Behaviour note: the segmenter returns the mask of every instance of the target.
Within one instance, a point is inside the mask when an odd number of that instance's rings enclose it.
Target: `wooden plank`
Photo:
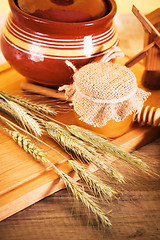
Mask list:
[[[0,67],[0,73],[9,69],[10,68],[12,67],[7,63],[3,63],[5,64],[1,64]]]

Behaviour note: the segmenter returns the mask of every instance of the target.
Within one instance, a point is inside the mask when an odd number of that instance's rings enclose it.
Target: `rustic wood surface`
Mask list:
[[[128,179],[135,181],[134,184],[129,181],[124,187],[123,191],[117,199],[113,200],[108,209],[112,209],[112,219],[113,228],[104,232],[99,230],[96,226],[93,227],[88,225],[86,219],[86,213],[82,205],[76,204],[71,196],[69,196],[67,190],[62,190],[52,195],[24,210],[1,222],[0,223],[0,239],[5,240],[35,240],[40,239],[52,240],[50,239],[59,240],[67,239],[78,240],[84,239],[85,240],[95,239],[122,240],[128,239],[145,240],[156,240],[160,239],[160,180],[157,178],[146,177],[141,175],[137,178],[135,175],[133,178],[133,173],[129,173],[130,178]],[[138,152],[142,154],[151,157],[151,160],[158,172],[160,169],[160,139],[159,139],[141,148]],[[101,176],[103,175],[100,171],[96,173]],[[72,207],[76,205],[76,210]]]

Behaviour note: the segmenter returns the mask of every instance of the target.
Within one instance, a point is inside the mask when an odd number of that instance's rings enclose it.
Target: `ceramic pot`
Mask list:
[[[105,54],[113,46],[117,45],[118,43],[117,31],[113,22],[116,11],[116,3],[112,0],[105,0],[106,3],[110,11],[103,17],[93,21],[71,23],[51,21],[35,17],[26,13],[19,9],[16,3],[16,0],[9,0],[10,7],[11,11],[7,19],[2,32],[1,41],[1,47],[3,55],[13,68],[33,82],[48,86],[58,86],[71,83],[73,74],[72,70],[66,65],[65,60],[69,60],[78,68],[92,61],[96,58]]]

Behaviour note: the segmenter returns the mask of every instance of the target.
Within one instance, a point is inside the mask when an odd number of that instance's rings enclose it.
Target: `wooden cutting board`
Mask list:
[[[20,148],[6,133],[0,130],[0,202],[0,220],[2,220],[25,208],[51,194],[65,187],[64,185],[59,179],[54,170],[45,170],[43,166],[37,162]],[[125,134],[113,141],[128,150],[136,149],[152,141],[160,136],[160,128],[142,127],[135,125]],[[6,90],[15,94],[19,93],[21,89],[20,85],[24,78],[11,68],[0,73],[0,89]],[[43,146],[39,145],[47,154],[49,159],[58,167],[67,173],[70,173],[77,181],[78,178],[66,161],[59,155]],[[72,110],[69,112],[58,114],[57,119],[63,122],[70,124],[76,123]],[[152,91],[151,97],[147,100],[146,104],[158,107],[160,106],[160,91]],[[137,78],[139,87],[141,87],[140,80],[144,70],[142,64],[136,64],[132,69]],[[46,136],[45,135],[44,140],[61,153],[65,154],[59,147],[59,146]],[[97,169],[90,165],[89,167],[93,172]]]

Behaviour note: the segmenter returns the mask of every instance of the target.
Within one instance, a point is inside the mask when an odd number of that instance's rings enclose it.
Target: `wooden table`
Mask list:
[[[122,188],[122,190],[118,198],[113,200],[107,208],[112,210],[111,219],[113,228],[105,231],[99,231],[96,225],[93,222],[93,227],[87,224],[87,214],[84,208],[81,204],[76,203],[66,190],[62,190],[25,209],[18,213],[0,222],[0,240],[32,240],[43,239],[52,240],[50,239],[60,240],[67,239],[78,240],[82,239],[86,240],[95,239],[123,240],[127,239],[156,240],[160,239],[160,181],[158,176],[148,176],[140,172],[133,173],[133,169],[126,169],[124,165],[120,165],[120,171],[128,177],[128,181]],[[150,157],[150,161],[153,165],[155,172],[159,173],[160,167],[160,139],[157,140],[138,150],[138,152]],[[122,47],[125,47],[125,53],[130,56],[139,51],[142,41],[142,32],[141,32],[135,36],[140,36],[141,40],[135,37],[131,34],[129,38],[122,31],[120,34]],[[7,77],[5,73],[3,81],[1,84],[1,88],[10,90],[19,89],[20,84],[19,83],[22,78],[18,73],[9,71]],[[96,174],[104,178],[106,177],[99,170]],[[124,21],[126,25],[129,23],[125,21],[128,17],[124,16]],[[12,80],[8,81],[9,77]],[[130,24],[133,24],[131,20]]]

